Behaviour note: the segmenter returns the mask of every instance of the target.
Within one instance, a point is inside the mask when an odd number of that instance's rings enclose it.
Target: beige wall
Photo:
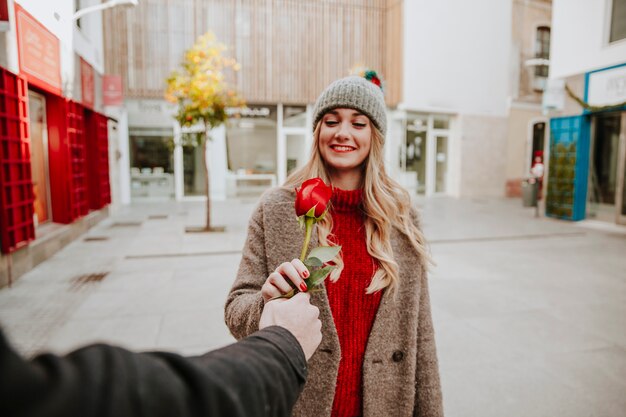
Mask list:
[[[539,109],[512,108],[509,115],[507,152],[506,175],[506,179],[520,179],[528,176],[528,162],[529,154],[532,138],[532,125],[534,122],[547,121]],[[545,141],[549,140],[546,136]]]
[[[512,92],[514,99],[530,102],[541,103],[541,92],[534,91],[532,84],[534,73],[534,68],[525,66],[523,62],[535,56],[535,48],[536,30],[538,26],[551,26],[551,1],[529,0],[515,0],[513,5],[512,28],[512,65],[515,72]]]
[[[507,146],[506,140],[508,123],[506,117],[463,115],[459,117],[461,137],[461,155],[460,195],[465,196],[504,196]]]

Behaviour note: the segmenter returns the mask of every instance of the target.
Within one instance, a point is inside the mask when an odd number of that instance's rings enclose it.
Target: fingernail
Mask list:
[[[309,276],[309,272],[310,271],[306,270],[302,272],[302,276],[306,278]]]
[[[306,292],[308,288],[305,282],[302,282],[299,287],[302,292]]]

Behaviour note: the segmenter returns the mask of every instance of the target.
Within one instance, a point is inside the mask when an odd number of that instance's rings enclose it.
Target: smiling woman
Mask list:
[[[337,265],[320,291],[312,293],[311,302],[319,308],[324,342],[309,362],[309,379],[294,409],[293,416],[415,416],[442,416],[443,410],[426,272],[429,259],[415,209],[411,205],[409,194],[386,174],[383,157],[387,118],[381,84],[375,72],[368,71],[362,76],[351,76],[335,81],[319,96],[313,111],[314,133],[310,159],[307,164],[289,176],[283,186],[265,192],[250,221],[247,239],[237,277],[226,302],[225,312],[226,324],[238,339],[255,331],[265,301],[263,293],[286,294],[308,277],[309,270],[297,257],[301,246],[301,237],[293,214],[294,189],[316,177],[333,187],[330,208],[316,225],[313,234],[314,245],[343,247],[330,263]]]
[[[344,189],[354,189],[358,187],[361,179],[362,164],[369,154],[371,146],[371,139],[372,131],[371,124],[367,116],[355,110],[346,108],[337,108],[327,113],[322,119],[319,130],[319,147],[320,153],[333,177],[335,186]]]

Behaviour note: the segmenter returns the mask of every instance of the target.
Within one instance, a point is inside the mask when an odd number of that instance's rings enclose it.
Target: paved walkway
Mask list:
[[[522,208],[518,200],[433,198],[416,201],[422,212],[423,226],[437,265],[431,272],[431,293],[447,417],[556,416],[624,416],[626,402],[626,229],[589,222],[578,224],[534,217],[534,210]],[[214,223],[228,226],[225,234],[184,234],[184,226],[201,224],[203,203],[167,203],[136,205],[120,210],[46,262],[18,280],[13,287],[0,290],[0,321],[18,349],[29,356],[42,348],[63,352],[89,342],[104,341],[136,349],[169,349],[192,355],[229,343],[233,340],[223,322],[223,304],[236,271],[245,237],[247,220],[254,207],[254,201],[214,202]]]

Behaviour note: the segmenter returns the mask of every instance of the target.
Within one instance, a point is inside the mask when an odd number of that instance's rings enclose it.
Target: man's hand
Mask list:
[[[310,304],[310,294],[301,292],[289,299],[277,299],[266,303],[261,316],[259,324],[259,329],[274,325],[283,327],[290,331],[296,338],[299,342],[308,361],[319,345],[322,339],[321,328],[321,322],[319,319],[319,308]]]

